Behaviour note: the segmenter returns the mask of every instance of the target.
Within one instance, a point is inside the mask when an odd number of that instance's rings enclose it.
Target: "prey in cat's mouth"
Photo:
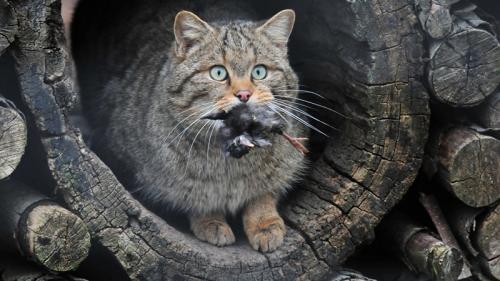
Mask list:
[[[304,155],[308,152],[307,148],[300,142],[308,140],[305,138],[298,138],[292,137],[286,133],[287,124],[285,119],[280,117],[277,111],[266,105],[249,105],[244,103],[234,107],[227,112],[222,110],[203,116],[202,119],[220,120],[224,120],[223,125],[219,131],[219,137],[222,148],[225,154],[236,158],[240,158],[246,154],[252,149],[258,147],[266,147],[272,145],[271,139],[273,134],[281,135],[295,147],[298,151]]]

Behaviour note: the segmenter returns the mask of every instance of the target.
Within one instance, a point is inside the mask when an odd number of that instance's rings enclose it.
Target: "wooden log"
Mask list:
[[[492,95],[482,104],[478,110],[479,120],[480,125],[487,129],[492,129],[498,131],[500,130],[500,92],[496,92],[496,93]]]
[[[423,0],[416,0],[415,3],[416,6],[419,11],[418,16],[421,25],[425,32],[431,37],[435,39],[440,39],[446,36],[451,33],[453,25],[453,21],[450,12],[450,7],[452,3],[448,0],[439,0],[435,1]]]
[[[85,222],[93,235],[117,260],[132,280],[323,280],[363,242],[373,238],[373,230],[384,214],[400,200],[414,180],[421,162],[429,121],[428,94],[417,78],[423,76],[423,36],[418,28],[412,0],[360,1],[293,1],[271,4],[296,8],[301,24],[297,24],[298,46],[294,52],[303,53],[300,72],[307,73],[308,82],[316,79],[329,86],[325,95],[333,101],[338,95],[330,90],[336,87],[346,89],[341,98],[352,118],[344,122],[345,134],[338,138],[329,138],[325,154],[313,167],[314,173],[289,200],[285,200],[284,213],[289,227],[282,247],[274,253],[264,254],[252,250],[244,242],[224,249],[210,246],[173,227],[147,210],[126,191],[111,171],[66,124],[62,113],[70,109],[70,103],[63,102],[73,93],[64,90],[64,81],[70,81],[64,49],[57,0],[15,1],[19,33],[13,49],[23,98],[41,134],[50,170],[65,201]],[[136,1],[137,7],[126,7],[129,2],[117,1],[95,6],[93,1],[85,1],[90,12],[94,23],[86,26],[84,13],[80,18],[86,31],[101,24],[103,29],[143,22],[149,11],[158,16],[161,7],[178,1]],[[172,19],[149,15],[151,30],[134,34],[164,40],[169,33],[166,22]],[[269,8],[270,2],[252,0],[252,6]],[[318,15],[313,23],[307,20],[308,13]],[[109,38],[117,34],[95,32]],[[127,65],[123,55],[116,63]],[[270,16],[270,10],[261,13],[262,18]],[[80,48],[89,51],[79,38]],[[138,43],[153,38],[138,38]],[[119,52],[111,52],[109,56],[119,56]],[[78,26],[78,11],[74,23]],[[93,32],[73,32],[82,35]],[[96,35],[90,42],[99,40]],[[312,33],[314,40],[307,39]]]
[[[446,218],[450,225],[453,232],[463,247],[464,253],[472,274],[476,278],[480,280],[489,280],[493,277],[495,278],[494,272],[497,266],[498,240],[498,226],[495,225],[495,210],[490,210],[487,208],[473,208],[466,205],[456,199],[451,198],[447,200],[445,207],[446,209]],[[478,229],[484,227],[481,235]],[[481,247],[478,243],[482,243]]]
[[[19,163],[25,151],[27,140],[27,128],[24,117],[17,109],[13,103],[0,96],[0,173],[0,180],[5,178],[12,174]]]
[[[34,264],[28,262],[17,257],[7,256],[2,255],[0,258],[0,280],[5,281],[86,281],[86,279],[75,277],[71,275],[67,274],[61,275],[53,272],[49,272],[39,267]]]
[[[0,185],[0,226],[0,242],[2,249],[20,253],[30,259],[52,271],[64,272],[76,269],[87,256],[90,248],[90,235],[83,221],[75,215],[36,191],[19,182],[11,181],[2,181]]]
[[[444,39],[437,41],[432,41],[430,48],[430,61],[428,67],[428,79],[430,87],[435,97],[441,102],[457,107],[477,105],[492,93],[500,83],[500,45],[495,35],[485,30],[473,27],[465,21],[457,19],[454,24],[452,34]]]
[[[4,0],[0,0],[0,57],[14,40],[17,32],[17,26],[15,14],[11,6],[8,1]]]
[[[438,239],[436,234],[431,233],[426,227],[420,225],[406,215],[399,212],[395,212],[388,215],[384,220],[380,226],[379,232],[385,245],[394,251],[411,270],[418,273],[423,273],[434,280],[453,281],[457,280],[461,272],[464,265],[463,257],[459,250],[451,246],[444,243]]]
[[[437,154],[430,157],[437,159],[437,175],[440,181],[450,192],[467,205],[474,207],[488,206],[496,201],[500,198],[500,192],[497,191],[500,184],[500,147],[500,141],[492,137],[481,134],[471,129],[462,127],[456,127],[444,132],[439,133],[433,138],[437,138],[437,151],[431,152]]]
[[[487,273],[498,280],[500,280],[500,205],[498,205],[488,212],[484,218],[479,223],[473,239],[480,255],[482,257],[481,264]]]

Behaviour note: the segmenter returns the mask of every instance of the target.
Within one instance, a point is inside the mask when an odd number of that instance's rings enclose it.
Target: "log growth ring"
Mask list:
[[[340,95],[351,118],[344,122],[340,138],[331,139],[323,156],[315,164],[311,175],[286,204],[284,214],[290,227],[283,246],[272,254],[262,254],[252,250],[245,241],[234,246],[219,248],[209,245],[175,229],[147,210],[126,191],[110,170],[83,142],[76,131],[69,129],[62,116],[71,99],[71,84],[61,72],[68,73],[67,55],[61,44],[63,36],[60,21],[58,1],[54,0],[16,1],[15,10],[19,25],[18,41],[13,45],[22,94],[41,134],[51,172],[68,206],[83,219],[95,239],[111,252],[133,280],[319,280],[350,255],[359,244],[373,236],[373,230],[381,218],[404,194],[412,182],[420,165],[428,128],[429,114],[427,92],[417,79],[423,75],[423,37],[417,23],[412,0],[349,1],[289,1],[286,6],[294,8],[307,24],[298,25],[296,43],[307,59],[298,71],[314,67],[304,78],[330,83],[331,88],[342,89]],[[307,15],[315,15],[314,20],[306,21]],[[57,67],[46,67],[48,62]]]
[[[429,80],[435,96],[441,102],[454,106],[473,106],[478,104],[491,94],[500,83],[500,46],[495,36],[484,30],[472,28],[470,28],[452,35],[439,44],[431,55],[431,61],[429,65]]]

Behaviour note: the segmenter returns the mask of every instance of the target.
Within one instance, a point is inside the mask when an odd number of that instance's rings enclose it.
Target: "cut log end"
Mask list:
[[[0,181],[0,248],[4,252],[16,255],[22,255],[51,271],[64,272],[76,269],[88,255],[91,244],[89,231],[86,225],[79,217],[55,203],[49,198],[40,193],[35,189],[13,180]]]
[[[90,248],[90,236],[86,226],[82,220],[72,213],[60,206],[48,204],[48,205],[43,204],[32,209],[27,216],[24,227],[20,228],[25,230],[25,249],[34,260],[52,271],[64,272],[76,269],[87,256]]]
[[[19,163],[24,153],[27,142],[27,128],[23,118],[14,108],[8,107],[0,107],[0,179],[3,179],[11,175]]]
[[[480,254],[484,259],[482,266],[494,277],[500,281],[500,209],[500,205],[497,205],[497,207],[490,211],[479,224],[475,237],[475,241]]]
[[[500,141],[492,137],[480,134],[470,129],[457,128],[448,132],[440,137],[439,148],[439,161],[440,167],[439,176],[449,190],[459,199],[469,206],[476,207],[488,206],[498,200],[500,196],[498,189],[500,185],[500,175],[498,172],[500,169]]]
[[[468,27],[450,36],[442,42],[436,43],[431,49],[431,60],[429,66],[429,82],[435,97],[440,101],[452,106],[470,106],[477,105],[493,92],[500,82],[500,46],[496,37],[488,32],[484,30]]]

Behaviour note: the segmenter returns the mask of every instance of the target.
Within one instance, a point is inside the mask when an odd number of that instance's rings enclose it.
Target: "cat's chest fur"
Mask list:
[[[164,119],[166,123],[144,126],[144,134],[157,137],[148,139],[145,143],[152,149],[142,150],[132,157],[142,163],[136,171],[136,178],[145,188],[141,189],[142,195],[157,202],[163,202],[167,206],[193,213],[209,213],[214,212],[235,213],[249,201],[265,193],[271,193],[278,196],[285,193],[300,174],[304,166],[303,156],[279,135],[273,136],[273,145],[265,148],[258,148],[243,157],[238,159],[225,155],[214,135],[208,140],[210,134],[198,135],[197,140],[193,142],[193,137],[197,134],[192,132],[190,138],[176,140],[165,143],[159,141],[160,136],[172,135],[171,131],[180,120],[174,120]],[[174,135],[182,133],[183,129],[178,129]],[[297,129],[293,134],[300,134],[301,130]]]

